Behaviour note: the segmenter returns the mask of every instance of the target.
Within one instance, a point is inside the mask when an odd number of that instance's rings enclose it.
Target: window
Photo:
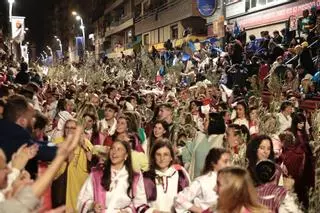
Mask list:
[[[178,39],[178,25],[177,24],[172,26],[171,27],[171,38],[172,40],[177,39]]]
[[[144,38],[143,41],[144,45],[149,45],[150,43],[149,38],[149,34],[146,34],[142,37]]]
[[[239,0],[225,0],[225,4],[230,4],[241,1]]]
[[[251,3],[250,8],[253,8],[257,6],[257,0],[251,0]]]
[[[249,9],[253,8],[266,7],[275,5],[279,4],[290,1],[288,0],[245,0],[249,2]]]
[[[259,6],[263,6],[267,4],[267,0],[259,0]]]

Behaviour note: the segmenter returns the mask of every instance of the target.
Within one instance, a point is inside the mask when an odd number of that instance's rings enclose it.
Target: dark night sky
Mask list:
[[[32,43],[37,45],[37,50],[41,52],[41,50],[45,44],[46,38],[48,35],[49,22],[49,18],[52,13],[53,8],[54,0],[15,0],[13,8],[13,15],[20,16],[26,16],[26,22],[25,26],[29,28],[30,30],[26,36],[26,40]],[[0,0],[0,15],[4,16],[3,20],[5,20],[8,24],[8,13],[9,5],[6,0]]]

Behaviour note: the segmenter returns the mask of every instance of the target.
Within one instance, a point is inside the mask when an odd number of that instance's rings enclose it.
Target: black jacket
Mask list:
[[[29,73],[28,73],[24,71],[20,71],[16,76],[15,80],[14,82],[19,84],[24,85],[28,84],[30,81],[30,77]]]
[[[8,162],[11,160],[13,154],[24,144],[31,145],[35,143],[39,144],[39,150],[35,158],[29,161],[26,167],[26,169],[30,174],[32,178],[35,178],[37,173],[38,167],[38,161],[42,161],[46,162],[48,161],[52,161],[56,154],[57,147],[51,147],[47,146],[47,143],[43,142],[38,142],[34,141],[28,131],[20,126],[16,124],[3,119],[0,122],[0,148],[5,152]]]

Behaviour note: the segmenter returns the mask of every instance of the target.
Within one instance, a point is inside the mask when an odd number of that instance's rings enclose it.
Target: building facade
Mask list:
[[[136,13],[135,26],[136,41],[141,41],[142,45],[149,48],[153,46],[157,49],[160,50],[164,48],[164,42],[170,39],[175,47],[182,44],[184,34],[188,31],[193,35],[192,38],[194,40],[206,38],[206,23],[205,18],[201,17],[197,9],[197,0],[141,0],[135,2]]]
[[[123,52],[125,55],[132,54],[134,48],[141,45],[148,49],[154,47],[159,50],[164,49],[164,43],[170,39],[176,48],[184,43],[184,35],[187,31],[192,34],[187,39],[196,40],[202,40],[207,38],[206,18],[200,16],[197,6],[197,0],[118,0],[103,2],[105,0],[94,0],[95,4],[94,8],[94,20],[95,54],[97,59],[105,54],[109,57],[119,57]]]
[[[259,37],[261,31],[267,31],[272,32],[276,30],[280,31],[281,30],[286,27],[286,23],[290,17],[294,17],[296,19],[302,16],[303,10],[309,9],[315,5],[319,8],[320,4],[320,0],[300,0],[296,1],[292,0],[230,0],[226,2],[226,18],[229,23],[233,23],[237,22],[241,28],[245,28],[247,32],[247,36],[253,34]]]
[[[94,20],[94,24],[95,30],[94,29],[95,39],[95,54],[97,58],[102,54],[106,54],[110,57],[114,57],[118,56],[122,52],[128,52],[132,47],[134,36],[134,0],[114,0],[105,4],[101,4],[100,7],[103,7],[103,14],[102,14]],[[101,10],[97,6],[95,11]]]

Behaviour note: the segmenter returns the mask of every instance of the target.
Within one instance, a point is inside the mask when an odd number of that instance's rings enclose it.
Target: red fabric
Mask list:
[[[304,151],[301,146],[296,146],[298,147],[291,147],[287,149],[285,149],[282,155],[283,161],[288,170],[288,175],[295,179],[295,180],[301,177],[302,174],[304,169],[305,154]]]
[[[163,79],[164,78],[159,75],[157,75],[156,78],[156,82],[161,82]]]
[[[113,141],[111,136],[107,136],[104,141],[103,145],[106,146],[111,147],[111,146],[113,143]]]
[[[267,64],[262,64],[264,65],[260,65],[259,72],[259,80],[262,81],[263,81],[268,74],[269,72],[269,68]]]
[[[276,185],[272,183],[268,183],[258,187],[257,190],[261,204],[262,204],[268,207],[273,212],[278,212],[278,210],[287,193],[287,190],[283,187]],[[272,195],[275,197],[273,198],[265,198],[270,196]]]
[[[41,202],[40,207],[38,212],[41,213],[43,213],[51,209],[52,209],[51,194],[51,183],[50,185],[45,192],[41,198]],[[38,166],[38,172],[39,176],[42,176],[47,169],[48,167],[49,166],[45,163],[39,163]]]
[[[135,142],[133,147],[131,148],[134,150],[138,152],[144,152],[144,151],[137,135],[134,135],[135,139]],[[105,146],[111,147],[114,141],[113,142],[112,137],[108,136],[108,138],[107,136],[103,144]]]
[[[300,142],[295,146],[290,147],[284,150],[283,155],[283,161],[286,166],[288,170],[288,174],[294,179],[295,183],[294,188],[299,200],[306,208],[308,207],[309,189],[313,187],[315,182],[315,170],[313,162],[313,158],[312,153],[308,144],[306,143]]]
[[[212,99],[208,98],[206,98],[202,100],[203,105],[206,106],[204,105],[209,105],[212,101]]]

